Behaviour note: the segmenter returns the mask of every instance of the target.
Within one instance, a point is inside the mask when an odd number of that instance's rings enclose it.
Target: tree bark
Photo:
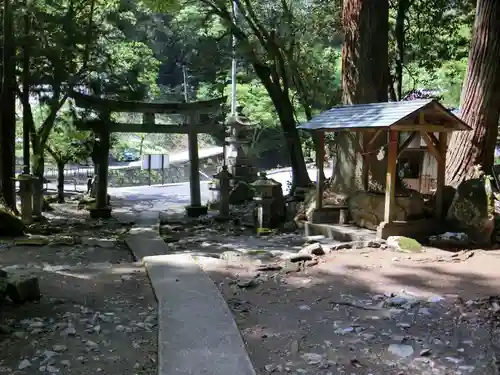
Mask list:
[[[373,102],[386,102],[388,98],[389,77],[388,64],[388,21],[389,11],[388,0],[345,0],[343,7],[344,41],[342,53],[342,78],[343,104],[361,104]],[[363,163],[361,151],[366,140],[370,138],[372,133],[346,132],[340,132],[337,136],[337,157],[333,184],[335,189],[344,192],[363,188],[361,178]],[[385,186],[386,156],[381,160],[377,159],[378,150],[387,144],[387,133],[381,133],[374,144],[372,153],[367,158],[371,174],[372,185],[380,189]]]
[[[320,161],[317,157],[317,153],[320,147],[324,147],[325,157],[327,153],[326,146],[324,142],[320,142],[320,138],[316,132],[311,132],[311,137],[316,155],[316,167],[318,171],[321,171],[321,182],[326,180],[323,167],[320,169],[319,161],[324,163],[325,159]],[[311,107],[308,103],[307,99],[303,93],[299,96],[301,96],[302,106],[304,110],[305,116],[307,121],[310,121],[313,117]]]
[[[15,76],[15,50],[13,34],[13,24],[11,2],[10,0],[4,0],[3,19],[3,68],[1,104],[0,143],[0,151],[2,156],[2,160],[0,164],[1,180],[1,195],[8,207],[16,212],[15,177],[15,126],[16,128],[15,113],[16,81]]]
[[[311,181],[306,167],[299,135],[296,126],[296,121],[294,115],[294,109],[287,92],[282,89],[279,82],[274,82],[270,77],[270,68],[254,63],[254,70],[268,92],[278,115],[285,140],[286,147],[289,155],[292,172],[292,184],[291,193],[293,193],[297,187],[307,187],[311,185]]]
[[[498,125],[500,114],[500,21],[500,2],[496,0],[479,0],[477,4],[474,31],[469,53],[468,67],[463,86],[460,109],[460,116],[473,130],[469,132],[453,132],[447,153],[446,184],[457,187],[461,182],[472,177],[474,165],[481,165],[484,172],[489,175],[494,162],[494,154],[498,132]]]
[[[311,181],[306,167],[301,142],[296,126],[297,125],[293,114],[293,106],[289,101],[288,96],[282,100],[282,104],[275,105],[277,110],[284,136],[287,149],[290,159],[290,164],[292,171],[292,186],[291,191],[293,192],[298,187],[307,187],[311,185]]]
[[[403,94],[403,72],[405,49],[405,23],[407,15],[410,5],[410,0],[399,0],[397,9],[395,29],[396,53],[397,53],[395,65],[395,73],[396,95],[397,101],[402,100]]]

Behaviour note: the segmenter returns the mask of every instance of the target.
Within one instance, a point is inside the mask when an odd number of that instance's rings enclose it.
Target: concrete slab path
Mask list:
[[[158,375],[256,375],[242,338],[229,307],[214,283],[202,269],[198,266],[193,257],[187,254],[167,254],[168,248],[158,233],[158,225],[151,216],[140,218],[125,240],[138,261],[142,261],[145,266],[158,303]]]
[[[203,272],[190,255],[184,254],[147,257],[143,259],[158,300],[159,344],[159,375],[256,375],[233,316],[221,294],[211,279]]]

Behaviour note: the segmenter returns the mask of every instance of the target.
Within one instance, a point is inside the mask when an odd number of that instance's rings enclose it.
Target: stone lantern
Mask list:
[[[219,219],[229,219],[229,196],[230,182],[232,175],[228,171],[228,167],[224,165],[219,173],[213,176],[219,184],[217,184],[219,195],[218,199],[219,203]]]
[[[281,182],[280,183],[273,179],[268,178],[265,172],[261,172],[258,179],[251,184],[255,191],[254,201],[256,202],[257,233],[264,234],[268,232],[272,229],[278,228],[285,219],[286,214],[285,201],[283,194]]]
[[[17,176],[16,180],[19,181],[19,186],[21,202],[21,216],[24,222],[28,224],[33,221],[33,196],[34,186],[36,181],[35,177],[29,174],[21,174]]]
[[[229,128],[229,135],[226,139],[228,146],[228,151],[226,157],[229,170],[233,177],[232,184],[234,186],[241,181],[248,183],[255,181],[256,177],[256,171],[252,164],[249,152],[250,152],[250,145],[252,141],[252,124],[249,119],[242,114],[242,106],[238,106],[236,116],[232,116],[226,121]]]

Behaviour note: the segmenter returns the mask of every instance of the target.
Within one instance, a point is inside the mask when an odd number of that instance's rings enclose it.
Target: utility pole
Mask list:
[[[182,66],[183,74],[183,86],[184,96],[184,100],[187,104],[188,100],[188,94],[187,69],[185,65]]]
[[[29,120],[30,112],[30,108],[28,107],[30,90],[29,82],[30,80],[30,40],[29,36],[31,29],[29,12],[28,11],[24,17],[24,39],[23,44],[22,85],[23,121],[23,174],[30,174],[30,132],[31,132]],[[25,6],[27,7],[29,1],[25,0]]]
[[[232,40],[232,58],[231,81],[231,116],[235,117],[236,113],[236,106],[237,102],[236,93],[236,76],[237,70],[236,47],[237,42],[236,38],[233,33]],[[237,22],[238,10],[238,5],[237,0],[233,0],[233,21],[236,25]]]
[[[237,41],[235,36],[233,33],[232,38],[232,56],[231,79],[231,111],[230,118],[235,121],[237,114],[237,95],[236,91],[237,79],[237,64],[236,51]],[[229,155],[233,153],[232,147],[228,147],[227,140],[225,136],[223,148],[223,164],[225,167],[228,163],[228,159]],[[233,0],[232,4],[233,18],[233,22],[237,25],[238,11],[238,0]],[[226,134],[230,132],[231,128],[231,124],[227,124],[229,129],[226,130]]]

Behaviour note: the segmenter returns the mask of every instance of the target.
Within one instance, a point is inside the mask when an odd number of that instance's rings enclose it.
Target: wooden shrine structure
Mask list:
[[[224,125],[217,124],[214,118],[222,109],[225,98],[220,98],[204,101],[191,102],[157,103],[126,101],[100,98],[73,91],[68,96],[74,100],[76,107],[97,112],[97,118],[85,120],[75,124],[79,130],[92,130],[99,136],[99,162],[97,168],[97,182],[96,203],[91,212],[92,217],[109,217],[111,213],[111,208],[108,204],[107,196],[108,158],[110,147],[110,134],[116,132],[157,133],[168,133],[187,134],[190,164],[190,195],[191,203],[186,209],[188,216],[199,216],[207,213],[207,207],[201,204],[199,169],[198,142],[197,135],[201,133],[215,134],[224,132]],[[142,114],[142,123],[119,123],[112,120],[113,113],[137,113]],[[158,123],[155,119],[155,115],[172,115],[172,122],[167,124]]]
[[[384,220],[378,227],[377,236],[384,239],[392,235],[411,235],[414,231],[418,234],[440,229],[439,223],[446,215],[443,209],[443,195],[445,183],[445,175],[446,155],[449,133],[455,131],[470,131],[470,127],[436,100],[416,100],[408,101],[342,106],[335,107],[320,114],[308,122],[297,127],[300,129],[316,133],[320,141],[316,153],[318,171],[316,189],[316,210],[323,210],[323,197],[324,183],[323,162],[325,153],[324,146],[326,132],[363,132],[365,136],[361,149],[355,151],[363,153],[363,170],[362,179],[364,189],[368,190],[369,174],[368,154],[374,151],[372,146],[383,137],[387,137],[387,164],[385,194]],[[398,158],[414,139],[420,137],[424,140],[429,150],[437,160],[437,179],[435,220],[420,220],[404,222],[395,222],[393,216],[395,205],[395,189]],[[403,142],[399,141],[401,133],[410,133],[409,137]]]

